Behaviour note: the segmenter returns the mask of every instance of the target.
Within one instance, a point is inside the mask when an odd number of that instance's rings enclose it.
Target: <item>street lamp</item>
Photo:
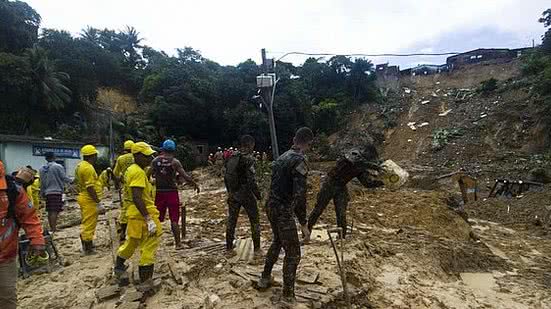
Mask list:
[[[260,95],[253,96],[253,99],[260,99],[263,105],[265,105],[268,113],[268,117],[271,139],[272,149],[272,153],[274,160],[278,158],[279,154],[277,138],[274,115],[273,110],[273,105],[275,93],[275,89],[279,79],[276,79],[275,73],[265,74],[267,73],[257,76],[257,86],[260,91]]]

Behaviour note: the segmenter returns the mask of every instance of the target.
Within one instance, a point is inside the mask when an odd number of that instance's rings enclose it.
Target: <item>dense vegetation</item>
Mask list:
[[[265,149],[270,144],[265,110],[251,98],[256,94],[256,76],[260,74],[260,66],[250,59],[235,66],[223,66],[202,56],[199,51],[189,47],[178,49],[174,56],[145,45],[138,31],[130,26],[121,31],[87,27],[76,37],[63,30],[39,29],[41,16],[23,1],[0,0],[0,96],[2,100],[0,129],[3,133],[53,135],[68,137],[86,136],[98,133],[87,130],[88,124],[94,121],[91,111],[97,107],[98,89],[104,87],[117,89],[137,99],[140,112],[130,115],[118,115],[115,127],[121,138],[130,137],[156,142],[165,136],[183,137],[200,140],[207,140],[213,145],[233,143],[240,134],[251,133],[257,138],[259,146]],[[275,98],[275,114],[279,138],[282,147],[288,146],[295,128],[304,125],[312,126],[317,132],[329,134],[336,130],[345,110],[377,100],[372,63],[366,60],[338,56],[326,60],[310,58],[301,66],[297,67],[289,63],[277,62],[276,71],[280,79]]]
[[[542,37],[542,46],[538,49],[526,57],[524,64],[523,71],[526,75],[532,78],[534,82],[534,89],[537,94],[541,95],[542,99],[546,104],[549,111],[551,111],[551,9],[547,9],[543,14],[543,16],[539,21],[544,24],[544,27],[548,28],[546,32]]]

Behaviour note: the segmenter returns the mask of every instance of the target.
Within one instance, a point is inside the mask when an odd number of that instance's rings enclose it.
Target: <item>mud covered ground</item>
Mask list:
[[[468,208],[471,218],[469,224],[446,206],[446,192],[410,188],[394,192],[383,190],[364,190],[352,185],[352,200],[348,211],[350,224],[354,221],[352,234],[344,245],[345,272],[354,308],[551,308],[551,241],[545,226],[537,226],[525,219],[513,224],[502,218],[503,204],[517,201],[485,201]],[[262,293],[253,289],[251,282],[258,279],[264,261],[253,257],[248,222],[244,214],[240,216],[236,255],[226,255],[223,248],[226,206],[221,180],[202,172],[200,177],[204,192],[198,195],[186,189],[181,194],[188,211],[188,234],[185,250],[174,250],[169,226],[166,222],[155,275],[160,286],[157,294],[141,302],[149,308],[276,308],[280,286]],[[20,308],[138,308],[140,296],[132,285],[118,292],[110,299],[100,301],[97,296],[114,285],[112,274],[112,260],[107,216],[101,216],[97,236],[98,255],[81,258],[78,225],[79,211],[75,203],[71,203],[69,208],[62,216],[63,229],[55,235],[55,241],[64,259],[64,266],[51,273],[36,275],[18,282]],[[342,285],[332,248],[325,229],[334,225],[334,209],[330,204],[314,231],[312,243],[303,247],[297,287],[298,308],[345,308]],[[309,208],[313,207],[322,173],[313,173],[310,183]],[[263,250],[269,246],[270,232],[265,215],[261,212]],[[532,198],[529,193],[524,198],[532,204],[546,205],[543,196]],[[274,270],[276,285],[281,283],[281,259]],[[473,230],[481,240],[476,242],[470,235]],[[134,259],[129,271],[136,271]]]

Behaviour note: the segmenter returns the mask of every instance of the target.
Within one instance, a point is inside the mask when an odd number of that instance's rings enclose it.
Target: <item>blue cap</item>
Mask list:
[[[161,148],[165,151],[175,151],[176,149],[176,143],[172,140],[169,139],[164,141]]]

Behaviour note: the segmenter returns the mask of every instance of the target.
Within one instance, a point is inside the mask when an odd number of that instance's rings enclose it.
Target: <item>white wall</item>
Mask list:
[[[11,173],[21,167],[31,165],[34,169],[38,170],[47,162],[43,156],[33,156],[33,145],[29,143],[2,143],[2,160],[5,166],[7,173]],[[59,161],[64,161],[66,172],[69,177],[74,177],[75,169],[81,159],[65,158],[58,158]],[[98,148],[99,156],[108,156],[108,147],[99,146]]]

